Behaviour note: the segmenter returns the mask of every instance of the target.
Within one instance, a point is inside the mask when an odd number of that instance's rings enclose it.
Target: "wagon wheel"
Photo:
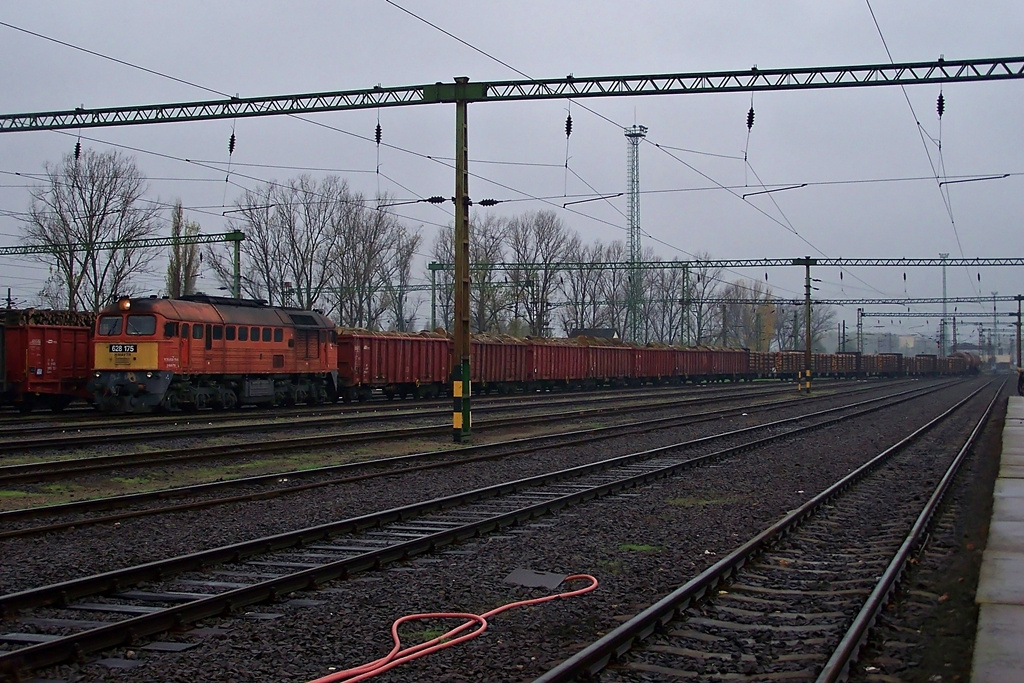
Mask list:
[[[237,395],[233,389],[223,389],[220,398],[220,402],[223,408],[230,410],[236,408],[238,405],[238,400]]]

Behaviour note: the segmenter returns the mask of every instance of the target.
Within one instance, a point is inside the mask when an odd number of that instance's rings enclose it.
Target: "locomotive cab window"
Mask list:
[[[181,325],[181,337],[186,340],[189,336],[190,331],[189,326],[187,323]]]
[[[156,318],[152,315],[128,315],[126,330],[128,335],[139,336],[147,336],[155,334],[156,330]]]
[[[283,330],[279,328],[275,328],[273,332],[273,338],[274,342],[281,342],[283,339]]]
[[[223,335],[223,326],[217,325],[212,326],[212,336],[211,334],[213,340],[218,340],[222,339]]]
[[[122,316],[102,316],[99,320],[97,328],[97,334],[103,336],[112,336],[121,334],[122,326]]]
[[[250,332],[250,338],[254,343],[260,340],[260,327],[251,327]]]
[[[262,342],[270,342],[272,337],[272,328],[262,328]]]
[[[165,322],[164,327],[164,338],[173,338],[178,336],[178,322]]]
[[[248,337],[249,327],[239,327],[237,333],[237,337],[238,341],[248,341],[249,335]]]
[[[236,326],[225,326],[225,340],[230,341],[235,340],[236,336]]]
[[[203,326],[198,324],[193,326],[193,339],[203,339]]]

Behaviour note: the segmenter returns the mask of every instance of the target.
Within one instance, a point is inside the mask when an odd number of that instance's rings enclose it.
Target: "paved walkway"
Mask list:
[[[1024,683],[1024,397],[1010,396],[1003,433],[1000,469],[994,488],[993,512],[976,595],[980,611],[972,665],[972,683]]]

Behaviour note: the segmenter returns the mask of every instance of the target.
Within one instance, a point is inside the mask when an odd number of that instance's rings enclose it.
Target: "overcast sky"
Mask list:
[[[1024,256],[1020,225],[1024,200],[1024,81],[943,85],[946,108],[941,124],[936,114],[937,85],[754,94],[755,123],[747,138],[748,93],[473,104],[469,108],[470,197],[506,200],[489,211],[502,215],[552,209],[586,241],[627,240],[626,196],[562,208],[569,195],[615,194],[626,190],[627,143],[622,128],[637,123],[649,127],[640,155],[644,244],[666,260],[706,253],[717,259],[814,256],[855,258]],[[1024,55],[1024,4],[1018,0],[909,2],[852,0],[745,2],[615,2],[384,0],[321,2],[7,2],[0,10],[1,22],[194,84],[188,85],[0,25],[0,114],[216,99],[216,91],[245,97],[431,83],[463,76],[479,81],[539,78],[868,64],[889,61],[883,37],[895,62]],[[207,233],[226,229],[222,211],[258,181],[335,171],[368,197],[380,191],[401,199],[453,194],[454,107],[448,104],[309,115],[337,131],[287,116],[82,130],[83,145],[100,150],[126,145],[150,180],[151,196],[167,203],[179,198]],[[0,133],[0,244],[19,244],[21,226],[16,216],[29,207],[28,176],[74,148],[75,132]],[[815,271],[822,297],[941,296],[940,269],[865,269],[821,269]],[[1020,269],[982,269],[948,270],[949,296],[1024,293]],[[0,258],[0,285],[22,303],[35,303],[46,268],[20,260]],[[422,230],[425,254],[438,228],[452,220],[450,205],[399,207],[409,226]],[[802,271],[792,267],[768,272],[768,284],[783,297],[802,296]],[[881,321],[885,328],[935,336],[936,320]],[[1011,174],[1005,179],[949,185],[946,205],[935,174],[952,177]],[[808,183],[806,188],[740,198],[765,186]],[[224,182],[231,130],[237,137],[231,185]],[[764,270],[736,270],[730,277],[764,279]],[[155,294],[162,286],[162,269],[146,279]],[[378,117],[384,133],[380,153],[372,138]],[[567,146],[563,123],[571,112],[574,130]],[[991,304],[959,310],[991,311]]]

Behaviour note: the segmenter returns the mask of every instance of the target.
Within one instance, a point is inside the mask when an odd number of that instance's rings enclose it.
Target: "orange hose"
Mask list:
[[[388,655],[369,663],[342,671],[336,672],[314,680],[308,683],[337,683],[341,681],[349,683],[366,680],[406,662],[475,638],[484,632],[488,626],[487,619],[515,607],[537,604],[560,598],[567,598],[593,591],[598,585],[597,578],[586,574],[569,575],[564,581],[587,579],[591,584],[581,589],[506,604],[480,615],[454,612],[448,613],[430,613],[407,615],[396,620],[390,628],[394,645]],[[456,619],[466,619],[464,623],[431,640],[412,647],[402,648],[398,628],[406,622],[424,619]],[[458,636],[475,624],[478,628]]]

